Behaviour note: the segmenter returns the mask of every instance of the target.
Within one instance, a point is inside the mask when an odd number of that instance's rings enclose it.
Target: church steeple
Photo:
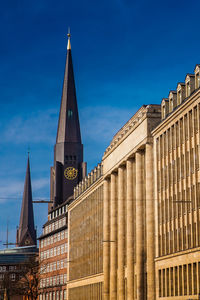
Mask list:
[[[30,169],[29,154],[28,156],[26,174],[25,180],[23,197],[21,210],[20,221],[19,227],[17,231],[17,237],[16,242],[19,247],[32,245],[36,245],[36,231],[34,225],[34,217],[33,210],[32,197],[31,178],[30,173]]]
[[[76,142],[81,143],[81,137],[79,119],[76,95],[75,83],[74,76],[72,58],[71,50],[70,33],[68,33],[68,39],[67,54],[65,70],[63,85],[62,95],[58,127],[56,143],[67,142]]]
[[[59,118],[56,141],[54,149],[54,165],[51,169],[51,179],[50,188],[51,200],[53,200],[53,205],[49,204],[49,210],[61,204],[66,201],[70,201],[73,197],[73,189],[86,174],[86,165],[83,161],[83,145],[82,145],[80,128],[75,84],[74,73],[73,68],[71,48],[70,33],[68,33],[68,37],[67,52],[63,85]]]

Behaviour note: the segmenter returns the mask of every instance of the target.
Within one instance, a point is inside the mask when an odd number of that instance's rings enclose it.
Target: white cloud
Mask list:
[[[91,140],[95,142],[106,142],[106,143],[110,142],[113,136],[135,112],[135,109],[124,109],[116,107],[106,106],[97,106],[95,107],[87,107],[81,110],[80,114],[81,116],[81,127],[84,138],[84,140]]]
[[[3,183],[1,179],[0,186],[0,203],[8,202],[9,201],[14,199],[11,199],[15,197],[17,198],[22,196],[24,182],[21,181],[9,182],[10,181],[4,182]]]
[[[10,120],[1,134],[1,140],[8,143],[17,144],[39,143],[44,144],[52,144],[55,142],[57,125],[58,123],[58,115],[57,110],[53,109],[32,114],[26,117],[17,116]],[[80,110],[81,130],[84,140],[85,141],[92,141],[97,142],[99,141],[108,143],[111,140],[113,136],[134,113],[136,109],[123,109],[118,107],[106,106],[92,106],[90,107],[86,107]]]
[[[1,135],[3,141],[16,144],[39,143],[53,143],[55,140],[55,134],[57,126],[57,121],[58,116],[57,114],[57,110],[50,109],[52,110],[41,111],[30,115],[25,117],[17,116],[7,122],[8,125],[5,127],[3,132]]]

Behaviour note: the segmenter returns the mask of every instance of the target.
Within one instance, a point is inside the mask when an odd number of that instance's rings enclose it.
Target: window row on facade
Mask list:
[[[46,292],[39,295],[39,300],[65,300],[66,298],[66,289],[62,290],[59,290],[50,292]]]
[[[67,229],[60,232],[53,234],[52,235],[41,240],[41,242],[40,247],[42,248],[50,245],[59,241],[67,238],[68,236],[68,230]]]
[[[11,281],[15,281],[16,277],[16,274],[15,273],[11,273],[10,275],[9,273],[9,280]],[[3,274],[0,274],[0,281],[3,281],[5,277],[5,276],[4,272]]]
[[[67,281],[67,274],[62,274],[58,275],[44,278],[43,277],[40,281],[40,288],[50,287],[54,286],[61,285],[65,284]]]
[[[185,83],[178,83],[176,91],[170,91],[169,96],[168,98],[164,98],[162,101],[161,106],[161,111],[162,119],[166,118],[166,116],[170,113],[172,113],[175,108],[180,105],[198,89],[199,89],[200,85],[200,75],[199,65],[196,65],[194,72],[194,74],[187,74],[186,78],[185,79]]]
[[[40,252],[40,256],[41,260],[51,258],[56,256],[59,255],[66,253],[67,253],[68,249],[68,244],[66,243],[61,245],[60,245],[56,247],[54,247],[50,249],[43,251]]]
[[[67,268],[67,258],[65,258],[65,259],[52,262],[48,263],[45,264],[40,267],[40,273],[43,274],[54,271],[62,269]]]
[[[102,176],[103,172],[103,166],[100,162],[97,167],[96,167],[83,179],[79,183],[74,189],[74,196],[75,198],[82,194],[85,191],[95,182]]]
[[[184,189],[171,196],[164,194],[158,194],[158,208],[159,224],[164,224],[176,218],[180,218],[180,217],[184,218],[184,215],[191,212],[196,211],[200,208],[200,183],[196,184],[198,185],[193,185],[185,190]]]
[[[9,266],[0,266],[0,272],[13,271],[17,270],[17,266],[11,266],[13,265]]]
[[[47,234],[52,232],[53,231],[58,229],[66,225],[66,217],[63,218],[54,222],[50,224],[45,226],[43,229],[43,234]]]
[[[176,229],[169,231],[165,233],[159,234],[158,238],[159,248],[159,256],[161,256],[173,253],[178,251],[182,251],[193,248],[194,247],[199,247],[200,245],[200,233],[198,228],[197,227],[197,223],[194,222],[193,225],[189,224],[186,226],[180,227]]]
[[[182,152],[181,156],[178,156],[170,162],[170,161],[166,162],[166,164],[158,169],[157,175],[158,181],[157,180],[158,186],[158,190],[160,191],[164,189],[168,189],[171,185],[173,185],[182,180],[190,176],[195,172],[199,170],[199,158],[200,152],[199,145],[195,145],[197,146],[189,151],[185,151],[187,152],[184,154]]]
[[[72,300],[85,300],[92,299],[99,300],[103,300],[103,283],[101,282],[97,283],[88,285],[81,286],[74,288],[70,288],[69,291],[69,299]]]
[[[102,265],[103,247],[102,242],[103,238],[103,234],[102,230],[103,226],[103,186],[101,186],[98,188],[70,211],[70,220],[74,220],[69,223],[70,237],[70,250],[69,275],[71,281],[75,278],[79,278],[102,272]]]
[[[159,297],[163,297],[184,296],[190,295],[190,296],[199,294],[200,280],[200,262],[195,262],[193,263],[176,266],[171,267],[164,269],[159,270],[159,275],[158,273],[159,281]]]
[[[51,220],[52,220],[57,217],[67,212],[68,208],[68,205],[63,205],[63,206],[53,211],[48,215],[50,221]]]
[[[188,112],[170,127],[158,138],[157,139],[157,146],[158,160],[159,160],[168,155],[168,153],[183,145],[185,143],[194,139],[198,141],[199,141],[198,133],[199,133],[200,105],[199,103],[198,106],[196,106]],[[158,146],[158,141],[160,145]]]
[[[174,126],[172,126],[160,136],[157,140],[156,146],[157,166],[157,187],[159,191],[168,188],[183,179],[187,179],[188,176],[192,176],[193,173],[197,174],[197,172],[199,169],[199,158],[200,154],[199,143],[199,130],[193,135],[196,131],[194,126],[189,127],[189,124],[187,130],[188,135],[192,138],[188,141],[184,138],[186,135],[181,136],[181,129],[180,122],[182,119],[176,123],[177,125],[176,130],[174,130]],[[199,117],[197,121],[193,120],[192,124],[196,124],[195,126],[199,128],[199,122],[200,118]],[[173,145],[176,150],[170,151],[173,149]],[[179,140],[183,143],[180,145]],[[173,136],[173,131],[176,133]]]

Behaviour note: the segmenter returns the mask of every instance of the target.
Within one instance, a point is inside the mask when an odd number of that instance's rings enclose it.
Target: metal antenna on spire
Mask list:
[[[68,34],[67,35],[69,39],[71,37],[70,28],[69,26],[68,28]]]
[[[67,37],[68,35],[68,41],[67,50],[71,50],[71,44],[70,39],[71,35],[70,31],[70,27],[68,27],[68,32]]]

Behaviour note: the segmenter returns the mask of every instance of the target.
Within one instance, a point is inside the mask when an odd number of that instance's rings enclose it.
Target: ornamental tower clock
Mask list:
[[[83,161],[83,145],[82,145],[80,128],[76,93],[72,59],[70,38],[70,34],[68,34],[68,40],[67,53],[64,77],[60,110],[57,133],[56,143],[54,149],[54,165],[51,169],[51,188],[50,192],[51,196],[51,200],[53,200],[53,209],[67,200],[72,201],[74,187],[82,180],[86,173],[86,165]],[[52,209],[52,204],[49,205],[49,210]]]
[[[64,177],[65,175],[66,179],[71,180],[73,180],[77,177],[78,171],[76,168],[72,167],[67,167],[69,168],[66,168],[64,172]]]

